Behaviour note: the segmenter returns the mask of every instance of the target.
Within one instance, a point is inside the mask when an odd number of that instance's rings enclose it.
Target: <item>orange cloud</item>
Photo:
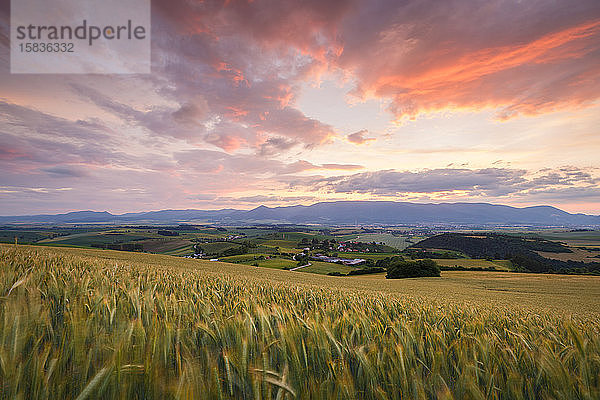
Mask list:
[[[360,83],[358,91],[364,96],[391,97],[390,111],[399,119],[408,118],[413,119],[420,114],[448,108],[466,108],[503,107],[497,116],[502,119],[509,118],[517,114],[536,114],[559,108],[576,106],[597,99],[600,94],[599,72],[597,54],[600,47],[600,19],[544,35],[529,42],[468,51],[454,57],[446,55],[448,49],[439,49],[423,56],[423,60],[412,66],[398,65],[390,71],[388,67],[369,72]]]
[[[475,4],[463,0],[444,2],[409,0],[401,3],[362,3],[357,14],[350,14],[339,29],[343,51],[335,62],[346,76],[352,75],[357,83],[353,94],[360,98],[378,97],[391,100],[389,109],[398,119],[413,118],[421,114],[446,109],[497,107],[501,118],[508,118],[516,114],[533,114],[577,106],[596,100],[600,95],[599,69],[600,61],[600,3],[592,0],[582,0],[576,3],[561,1],[551,3],[487,1]]]
[[[507,46],[480,50],[473,53],[464,55],[450,65],[432,69],[424,73],[406,77],[402,75],[383,76],[376,81],[373,87],[374,91],[386,91],[408,87],[413,88],[415,93],[429,93],[437,88],[446,86],[455,83],[464,83],[528,63],[534,63],[539,64],[553,62],[567,58],[581,56],[600,47],[600,42],[588,43],[590,46],[573,49],[566,45],[578,40],[592,38],[600,33],[600,20],[548,35],[525,45]]]
[[[353,170],[364,169],[364,166],[355,164],[322,164],[321,167],[322,169],[333,170]]]

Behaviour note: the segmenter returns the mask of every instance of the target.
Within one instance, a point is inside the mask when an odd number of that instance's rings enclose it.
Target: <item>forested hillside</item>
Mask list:
[[[537,238],[526,238],[508,235],[489,233],[476,234],[454,233],[444,233],[424,240],[411,246],[409,249],[441,249],[461,252],[473,258],[500,259],[510,259],[517,271],[530,272],[565,273],[600,273],[600,262],[585,263],[580,261],[564,261],[546,258],[537,253],[539,251],[555,253],[571,253],[570,248],[560,243]]]

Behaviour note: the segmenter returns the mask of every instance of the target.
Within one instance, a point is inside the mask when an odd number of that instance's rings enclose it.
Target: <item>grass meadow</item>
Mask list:
[[[335,263],[324,262],[311,260],[311,265],[297,270],[299,272],[311,273],[316,274],[326,274],[334,272],[338,272],[342,274],[346,274],[351,271],[355,270],[358,268]]]
[[[435,399],[594,399],[600,397],[600,334],[599,306],[600,278],[532,275],[498,272],[443,272],[442,277],[390,281],[377,274],[363,277],[335,277],[165,256],[98,250],[1,245],[0,250],[0,398],[33,399],[181,399],[204,398],[237,399]]]
[[[368,243],[373,242],[382,243],[388,246],[395,248],[399,250],[403,250],[408,247],[413,243],[407,241],[407,236],[398,236],[387,233],[362,233],[360,234],[356,234],[348,235],[343,237],[344,240],[355,240]]]

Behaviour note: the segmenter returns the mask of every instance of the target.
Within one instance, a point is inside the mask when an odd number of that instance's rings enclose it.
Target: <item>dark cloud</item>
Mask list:
[[[188,102],[180,106],[180,108],[172,113],[173,120],[183,125],[200,126],[201,122],[205,120],[209,113],[209,109],[208,104],[204,98],[199,95],[195,102]]]
[[[264,156],[270,156],[279,154],[290,149],[298,144],[298,142],[294,140],[281,137],[270,137],[265,142],[260,145],[259,155]]]
[[[84,168],[73,166],[62,165],[64,166],[59,166],[47,168],[42,168],[41,171],[53,175],[61,177],[71,177],[76,178],[88,176],[89,172]]]
[[[79,84],[72,84],[74,91],[80,96],[90,101],[97,106],[106,111],[113,114],[131,124],[143,127],[153,134],[161,137],[170,136],[174,138],[183,139],[193,142],[198,142],[205,132],[204,126],[201,123],[203,117],[207,116],[206,104],[185,103],[177,108],[155,107],[149,110],[139,110],[129,105],[117,101],[114,97],[110,97],[91,87]]]

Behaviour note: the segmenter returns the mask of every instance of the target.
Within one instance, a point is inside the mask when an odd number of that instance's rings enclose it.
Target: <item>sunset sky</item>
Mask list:
[[[8,0],[0,0],[0,215],[52,213],[85,210],[108,211],[116,213],[165,209],[207,209],[306,204],[328,200],[382,200],[428,202],[486,202],[518,206],[553,205],[570,212],[600,213],[600,0],[559,1],[466,1],[200,1],[164,0],[152,2],[152,73],[144,75],[10,75],[9,39],[10,11]]]

